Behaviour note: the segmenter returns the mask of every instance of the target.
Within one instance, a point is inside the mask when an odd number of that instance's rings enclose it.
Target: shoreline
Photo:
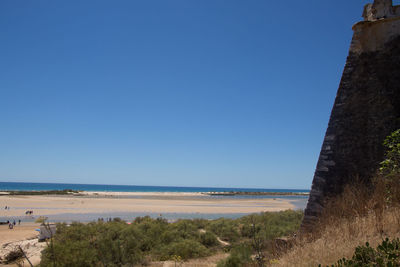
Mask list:
[[[229,191],[192,192],[157,192],[159,191],[151,192],[141,192],[137,191],[133,192],[117,191],[81,191],[75,190],[65,189],[63,190],[25,190],[27,191],[4,190],[0,191],[0,196],[35,196],[46,195],[53,196],[51,195],[70,196],[119,196],[134,196],[132,197],[141,196],[168,196],[166,197],[175,196],[309,196],[309,192],[264,192],[242,191]]]
[[[307,198],[303,197],[264,197],[252,196],[248,197],[222,196],[211,196],[195,192],[190,193],[186,192],[82,192],[76,195],[74,194],[60,195],[0,195],[0,219],[9,218],[20,218],[24,221],[34,219],[30,217],[24,214],[32,209],[34,218],[41,216],[47,217],[50,219],[75,218],[79,220],[83,218],[86,221],[94,220],[100,217],[116,217],[120,216],[133,218],[140,215],[141,216],[161,214],[167,214],[177,219],[181,217],[189,218],[203,215],[209,218],[213,218],[216,216],[225,217],[270,211],[280,211],[290,209],[304,209]],[[5,209],[6,205],[10,209]]]

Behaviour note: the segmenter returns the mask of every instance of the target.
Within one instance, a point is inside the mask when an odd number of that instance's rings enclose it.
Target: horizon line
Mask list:
[[[176,188],[201,188],[232,189],[248,189],[261,190],[259,189],[272,190],[276,189],[279,190],[301,190],[310,191],[310,189],[300,188],[265,188],[243,187],[234,187],[212,186],[184,186],[162,185],[144,185],[122,184],[102,184],[80,183],[71,183],[49,182],[26,182],[4,181],[0,181],[0,183],[24,183],[29,184],[27,183],[36,184],[49,184],[70,185],[90,185],[111,186],[127,186],[148,187],[164,187],[171,188],[175,187]]]

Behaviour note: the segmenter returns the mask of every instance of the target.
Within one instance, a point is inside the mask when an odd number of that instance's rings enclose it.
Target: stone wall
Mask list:
[[[395,6],[394,8],[394,12],[395,16],[400,16],[400,6]]]
[[[393,17],[397,15],[397,11],[398,6],[393,6],[392,0],[375,0],[374,3],[365,5],[363,13],[364,20],[367,21],[371,21]]]
[[[354,35],[327,129],[320,154],[302,226],[302,230],[310,230],[323,209],[325,201],[341,192],[345,184],[357,179],[369,180],[376,172],[384,156],[383,143],[384,138],[392,132],[400,127],[400,18],[395,17],[373,21],[366,21],[358,23],[353,27]]]
[[[400,17],[394,17],[390,18],[369,22],[371,21],[363,21],[356,24],[353,27],[354,34],[350,48],[350,53],[356,53],[358,54],[366,52],[371,52],[384,49],[384,45],[395,38],[400,35]]]

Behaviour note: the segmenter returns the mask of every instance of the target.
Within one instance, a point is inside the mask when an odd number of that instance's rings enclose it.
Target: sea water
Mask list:
[[[193,192],[270,192],[291,193],[289,192],[298,193],[308,193],[310,190],[300,189],[271,189],[249,188],[234,188],[212,187],[186,187],[164,186],[148,186],[126,185],[114,185],[92,184],[74,184],[52,183],[36,183],[14,182],[0,182],[0,191],[10,190],[19,191],[35,191],[56,190],[73,189],[71,190],[86,191],[119,192],[184,192],[188,193]]]

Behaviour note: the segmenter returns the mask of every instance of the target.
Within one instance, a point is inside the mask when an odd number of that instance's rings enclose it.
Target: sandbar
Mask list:
[[[139,192],[84,192],[79,195],[42,195],[26,196],[0,195],[0,218],[9,218],[25,216],[26,210],[32,210],[35,217],[59,214],[84,214],[89,213],[104,214],[120,212],[125,213],[129,212],[136,213],[188,213],[229,214],[236,213],[245,214],[262,212],[267,211],[278,211],[296,208],[293,200],[282,198],[237,198],[221,197],[219,198],[206,196],[200,193],[179,193]],[[11,207],[8,209],[3,208],[6,206]]]

